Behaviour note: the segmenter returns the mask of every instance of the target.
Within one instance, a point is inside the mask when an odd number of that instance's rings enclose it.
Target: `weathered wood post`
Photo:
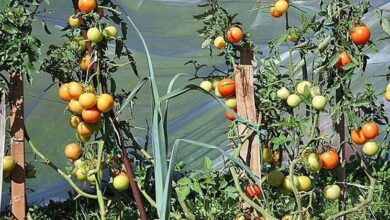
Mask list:
[[[25,172],[24,168],[25,162],[24,130],[24,99],[23,94],[24,90],[23,85],[23,74],[13,70],[10,76],[10,107],[11,105],[10,114],[10,123],[11,145],[11,153],[16,161],[16,166],[12,172],[11,177],[11,202],[13,219],[21,220],[26,218],[26,199],[25,176]]]
[[[0,88],[0,170],[3,170],[4,148],[5,149],[6,129],[6,113],[7,115],[6,108],[5,93]],[[0,192],[2,192],[2,186],[4,175],[3,177],[3,172],[0,172]],[[1,201],[2,197],[0,193],[0,208],[1,206]]]
[[[256,123],[257,121],[255,102],[254,95],[254,90],[253,67],[251,63],[253,58],[253,54],[252,49],[248,48],[241,51],[240,57],[240,65],[234,65],[234,73],[236,88],[237,110],[238,115],[242,118],[252,123]],[[245,142],[241,150],[240,155],[243,160],[248,164],[253,172],[256,176],[260,176],[260,167],[259,148],[259,144],[255,135]],[[239,134],[244,135],[250,131],[250,129],[244,125],[239,125]]]

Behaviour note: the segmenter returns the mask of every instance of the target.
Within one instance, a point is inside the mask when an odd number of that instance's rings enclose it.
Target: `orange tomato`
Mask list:
[[[76,100],[72,99],[69,103],[69,110],[74,113],[77,114],[81,114],[83,110],[83,108],[80,104],[78,100]]]
[[[74,160],[78,159],[81,154],[82,151],[80,145],[74,143],[70,143],[72,144],[69,144],[65,147],[64,152],[65,156],[69,159]]]
[[[351,133],[351,138],[353,142],[354,143],[358,145],[361,145],[367,142],[367,140],[363,133],[361,129],[356,129],[358,130],[353,130]]]
[[[276,11],[274,6],[273,5],[270,9],[271,15],[276,18],[278,18],[284,15],[283,14],[283,13]]]
[[[77,127],[77,134],[81,137],[90,137],[94,132],[93,125],[85,122],[83,121],[79,123]]]
[[[236,26],[233,27],[232,27],[228,30],[227,37],[228,41],[233,44],[242,41],[244,35],[242,29]]]
[[[235,81],[229,78],[224,78],[226,79],[222,79],[218,84],[218,91],[222,97],[228,97],[234,95],[235,95]]]
[[[288,9],[289,5],[287,1],[285,1],[279,0],[281,1],[276,1],[275,6],[274,4],[275,9],[274,9],[275,11],[283,14],[288,11]]]
[[[225,112],[225,116],[228,120],[232,121],[236,120],[235,119],[234,115],[227,111]],[[233,109],[234,112],[237,112],[237,109]]]
[[[335,150],[328,150],[319,155],[321,156],[320,157],[323,169],[333,169],[338,166],[340,162],[340,158],[338,154]]]
[[[104,112],[102,113],[108,112],[112,109],[114,105],[114,101],[113,97],[109,94],[104,93],[100,95],[99,95],[97,99],[97,108],[100,110],[98,111]]]
[[[81,106],[84,108],[93,108],[91,107],[95,106],[96,102],[96,98],[95,94],[91,93],[84,93],[82,94],[81,94],[78,101],[79,101]]]
[[[344,51],[340,54],[337,64],[336,62],[336,67],[337,67],[339,71],[343,71],[344,70],[343,67],[348,64],[353,62],[352,61],[350,57],[349,57],[346,51]]]
[[[68,86],[68,92],[69,94],[72,99],[76,99],[76,101],[83,92],[83,87],[80,83],[76,82],[70,82]]]
[[[87,71],[91,61],[91,59],[90,55],[86,54],[88,55],[86,55],[81,59],[80,64],[80,69],[83,71]]]
[[[379,135],[379,127],[376,123],[372,122],[368,122],[370,123],[366,123],[362,128],[362,132],[365,138],[370,139],[372,139]]]
[[[354,44],[359,45],[363,45],[367,43],[369,41],[371,33],[370,34],[370,29],[364,24],[356,24],[353,30],[353,31],[350,32],[350,36]]]
[[[69,84],[67,83],[63,84],[59,89],[59,98],[60,96],[61,100],[66,101],[70,101],[72,99],[68,92],[69,86]]]
[[[96,107],[92,107],[94,108],[84,109],[82,112],[82,117],[85,122],[90,123],[95,123],[99,121],[101,117],[101,113]]]
[[[81,11],[87,13],[88,13],[94,10],[95,9],[97,4],[96,5],[96,0],[79,0],[78,2],[78,6]]]

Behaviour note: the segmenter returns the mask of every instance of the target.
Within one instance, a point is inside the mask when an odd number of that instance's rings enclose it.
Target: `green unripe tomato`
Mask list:
[[[339,186],[337,185],[327,185],[323,190],[323,194],[325,198],[331,201],[334,201],[338,199],[341,193],[341,190]]]
[[[94,27],[93,27],[89,29],[88,28],[87,35],[88,40],[89,40],[94,43],[98,43],[102,41],[103,39],[103,35],[98,28]]]
[[[205,80],[200,83],[200,87],[208,92],[211,92],[213,89],[213,85],[210,81],[206,80]]]
[[[296,90],[298,94],[303,95],[305,90],[305,87],[308,87],[309,91],[312,85],[309,81],[300,81],[302,82],[298,83]]]
[[[96,175],[94,174],[94,170],[89,170],[87,174],[87,180],[91,183],[89,184],[95,185],[97,180],[96,179]],[[101,170],[99,170],[98,173],[99,176],[98,176],[101,181],[103,177],[103,171]]]
[[[14,156],[5,156],[3,159],[3,172],[10,172],[15,168],[16,164],[16,162],[14,158],[12,157]]]
[[[128,176],[124,173],[122,173],[114,177],[113,182],[113,186],[115,189],[120,191],[125,190],[129,187],[129,180]]]
[[[73,174],[76,178],[77,180],[81,181],[85,181],[87,178],[87,171],[85,167],[78,167],[74,170]]]
[[[320,158],[318,154],[316,153],[310,153],[307,157],[304,164],[306,169],[311,172],[316,172],[320,170],[321,170],[322,166]]]
[[[315,109],[319,111],[322,110],[323,110],[326,105],[327,101],[325,97],[321,95],[318,95],[314,96],[312,100],[312,104]]]
[[[293,190],[293,186],[290,180],[290,177],[288,176],[286,176],[283,181],[283,186],[282,184],[283,189],[289,192],[292,192]],[[298,190],[300,186],[299,185],[298,177],[294,175],[293,178],[294,185],[295,185]]]
[[[116,38],[118,33],[116,27],[112,26],[110,26],[106,27],[103,31],[103,34],[105,38],[111,40]]]
[[[377,154],[379,150],[379,147],[377,143],[372,141],[369,141],[365,143],[362,148],[363,153],[367,156],[371,157]]]
[[[289,98],[290,92],[286,87],[284,87],[280,88],[277,92],[277,97],[281,99],[282,100],[287,100],[288,96]]]
[[[283,182],[284,178],[284,174],[282,172],[278,171],[274,171],[270,172],[267,176],[267,181],[270,185],[275,187],[280,186]]]
[[[294,108],[298,106],[301,102],[302,100],[299,96],[295,94],[290,94],[292,95],[289,95],[287,99],[287,103],[290,107]]]
[[[231,109],[236,109],[237,107],[237,101],[235,96],[233,96],[231,97],[225,98],[224,101],[226,106]]]

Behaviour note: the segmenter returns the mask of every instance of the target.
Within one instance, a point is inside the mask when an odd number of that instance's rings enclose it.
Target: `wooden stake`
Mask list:
[[[4,152],[5,147],[6,129],[6,113],[7,115],[6,108],[5,93],[0,88],[0,170],[3,170],[3,166]],[[0,172],[0,192],[2,192],[3,174],[3,172]],[[2,194],[1,196],[0,194],[0,208],[1,206]]]
[[[253,53],[249,48],[241,52],[241,59],[240,61],[241,65],[234,67],[234,73],[236,88],[237,110],[238,115],[242,118],[252,123],[256,123],[257,121],[254,93],[253,67],[251,63],[253,57]],[[259,148],[259,144],[256,137],[254,136],[245,142],[241,150],[240,155],[243,160],[248,164],[256,176],[260,176],[260,167]],[[239,134],[244,135],[250,131],[245,125],[239,125]]]
[[[10,103],[11,107],[10,116],[10,123],[11,145],[11,153],[16,161],[16,166],[12,172],[11,177],[11,202],[13,219],[21,220],[26,218],[26,201],[25,178],[25,173],[24,166],[25,162],[24,135],[24,125],[23,82],[23,75],[16,71],[12,71],[10,78]]]

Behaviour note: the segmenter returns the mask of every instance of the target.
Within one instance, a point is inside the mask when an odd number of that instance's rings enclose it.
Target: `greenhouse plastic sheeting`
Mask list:
[[[171,78],[178,72],[193,73],[193,66],[183,64],[190,60],[196,60],[202,64],[216,65],[224,69],[224,60],[220,57],[210,58],[208,50],[201,48],[202,40],[195,31],[202,26],[193,19],[192,15],[202,13],[202,9],[195,5],[206,1],[192,0],[115,0],[116,4],[131,17],[144,36],[152,56],[155,72],[160,94],[164,94]],[[46,92],[43,91],[52,83],[50,76],[46,73],[40,73],[34,77],[33,85],[26,85],[26,104],[25,108],[27,129],[31,138],[37,147],[51,160],[63,168],[68,165],[66,159],[63,155],[63,149],[66,144],[75,141],[74,131],[68,125],[69,114],[64,111],[66,105],[58,99],[56,85]],[[198,92],[193,92],[174,99],[171,103],[168,129],[171,143],[178,138],[183,138],[195,140],[219,146],[228,150],[225,133],[229,124],[223,115],[224,109],[212,98]],[[276,38],[285,31],[285,19],[273,19],[268,13],[250,10],[259,6],[268,5],[274,1],[231,0],[233,1],[220,1],[221,5],[231,13],[238,13],[237,21],[242,22],[244,30],[252,32],[253,40],[261,51],[266,51],[268,40]],[[29,202],[45,203],[50,199],[58,199],[67,197],[68,185],[49,167],[38,162],[30,148],[26,144],[27,161],[31,161],[37,168],[37,178],[27,180],[27,187],[35,190],[28,193]],[[50,44],[59,44],[65,41],[60,30],[66,25],[68,17],[73,13],[71,0],[52,0],[47,9],[52,12],[43,14],[38,17],[34,34],[40,38],[44,44],[43,55]],[[382,52],[374,54],[369,54],[368,72],[372,73],[372,81],[379,95],[387,82],[378,76],[388,72],[387,67],[390,62],[390,45],[380,42],[378,46]],[[141,128],[146,128],[146,121],[150,122],[150,111],[151,95],[149,86],[145,86],[137,98],[135,106],[133,125]],[[213,159],[220,157],[220,152],[204,150],[197,146],[183,145],[179,153],[179,160],[187,161],[187,169],[199,167],[205,155]],[[128,23],[128,39],[126,43],[134,54],[141,77],[147,75],[147,67],[144,50],[140,41],[132,27]],[[129,67],[124,67],[114,76],[118,83],[117,88],[131,90],[139,80]],[[372,39],[381,38],[378,15],[370,12],[364,21],[372,30]],[[309,14],[313,14],[319,9],[319,0],[290,1]],[[301,12],[292,7],[289,11],[290,25],[299,25]],[[390,9],[390,4],[388,0],[373,0],[371,6]],[[140,141],[144,140],[145,135],[143,129],[133,129]],[[48,35],[42,29],[40,19],[47,23],[52,34]],[[186,78],[177,82],[177,86],[189,83]],[[3,193],[3,203],[9,199],[8,193]],[[357,81],[352,84],[358,89],[362,87]],[[204,69],[204,75],[211,69]],[[195,80],[191,83],[199,83],[199,80]],[[3,189],[8,189],[8,183]],[[287,57],[286,53],[281,56]]]

